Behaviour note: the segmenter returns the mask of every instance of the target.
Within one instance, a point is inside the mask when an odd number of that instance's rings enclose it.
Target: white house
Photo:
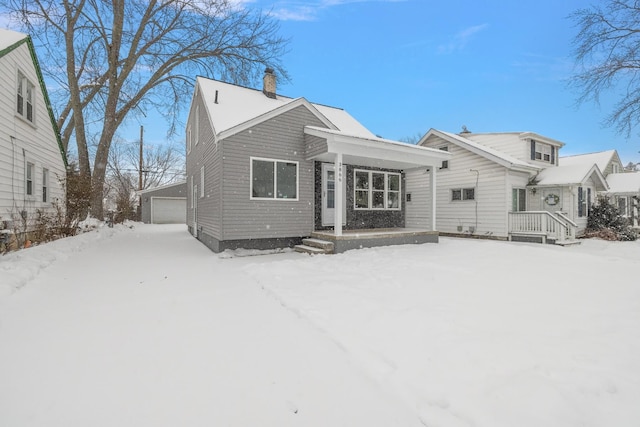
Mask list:
[[[66,159],[31,39],[28,35],[0,28],[0,84],[3,89],[0,93],[0,229],[18,229],[23,231],[35,217],[37,210],[50,210],[55,200],[64,204],[64,187]]]
[[[597,164],[605,177],[608,185],[608,190],[601,195],[608,197],[609,201],[617,207],[623,216],[628,218],[632,226],[638,227],[638,201],[640,197],[640,172],[625,172],[623,165],[616,150],[609,150],[600,152],[580,155],[561,157],[562,164],[571,165],[584,165]]]
[[[442,233],[459,234],[517,240],[564,243],[573,241],[576,235],[582,233],[586,226],[588,212],[597,192],[607,190],[607,184],[598,166],[594,162],[590,165],[564,165],[559,160],[559,153],[565,143],[531,132],[518,132],[474,134],[466,130],[459,134],[430,129],[420,141],[418,145],[448,151],[453,157],[441,165],[438,175],[437,195],[437,229]]]

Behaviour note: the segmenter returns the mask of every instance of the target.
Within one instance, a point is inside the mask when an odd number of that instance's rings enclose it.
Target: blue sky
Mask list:
[[[600,106],[590,103],[576,106],[577,93],[566,86],[573,70],[572,41],[577,30],[568,16],[574,11],[589,4],[583,0],[540,0],[533,2],[506,0],[451,0],[443,1],[421,0],[237,0],[242,6],[269,11],[280,20],[281,34],[291,39],[290,51],[283,59],[291,78],[291,82],[279,82],[278,93],[292,97],[304,97],[313,102],[344,108],[373,132],[383,137],[396,140],[424,134],[430,128],[459,133],[463,125],[474,132],[531,131],[565,142],[562,156],[617,148],[623,162],[640,162],[640,138],[635,134],[629,139],[602,125],[616,98],[613,92]],[[166,133],[158,118],[150,115],[146,122],[132,122],[120,135],[126,139],[138,140],[140,123],[145,125],[145,143],[162,143]]]
[[[293,79],[289,84],[279,84],[279,93],[294,97],[303,96],[311,101],[344,108],[376,134],[393,140],[425,133],[430,127],[457,133],[464,124],[473,132],[531,131],[565,142],[564,155],[617,148],[623,162],[640,162],[640,140],[635,134],[630,140],[601,125],[615,99],[614,94],[599,106],[589,103],[578,107],[574,104],[578,94],[567,87],[567,80],[573,72],[572,41],[577,30],[567,15],[587,4],[584,0],[540,0],[533,2],[506,0],[471,1],[391,0],[324,0],[260,1],[245,4],[271,10],[280,17],[283,36],[292,38],[291,49],[284,62]]]

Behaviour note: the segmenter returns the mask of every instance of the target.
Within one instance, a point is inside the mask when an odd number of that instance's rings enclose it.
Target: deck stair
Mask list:
[[[304,238],[301,245],[297,245],[294,247],[295,251],[304,253],[313,254],[334,254],[334,246],[333,242],[325,240],[314,238]]]
[[[511,212],[509,215],[509,240],[531,242],[545,243],[566,246],[580,244],[581,242],[576,239],[577,224],[567,217],[565,213],[559,212],[552,213],[545,211],[526,211],[522,212]]]

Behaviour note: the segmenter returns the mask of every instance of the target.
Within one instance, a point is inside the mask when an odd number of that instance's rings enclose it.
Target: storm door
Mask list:
[[[335,168],[333,164],[323,163],[322,166],[322,226],[329,226],[334,225],[335,211],[335,194],[336,179]],[[346,224],[346,183],[344,178],[342,182],[343,186],[343,225]]]

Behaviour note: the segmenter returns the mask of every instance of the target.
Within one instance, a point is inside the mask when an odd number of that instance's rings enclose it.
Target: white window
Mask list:
[[[49,201],[48,189],[49,173],[48,169],[44,168],[43,167],[42,180],[42,202],[46,202],[45,203]]]
[[[202,166],[200,170],[200,198],[204,198],[204,184],[205,180],[204,171],[204,166]]]
[[[30,195],[29,196],[33,195],[33,190],[34,190],[33,186],[34,184],[33,180],[34,176],[34,170],[35,168],[33,163],[27,162],[26,167],[26,174],[25,172],[26,178],[26,195]]]
[[[627,198],[622,196],[618,197],[618,209],[621,215],[623,216],[627,216],[628,212],[627,211]]]
[[[197,105],[195,111],[194,125],[195,129],[194,128],[195,135],[195,144],[197,145],[199,142],[199,105]]]
[[[191,191],[190,192],[191,196],[191,200],[190,207],[193,208],[194,208],[195,204],[195,193],[194,180],[192,175],[190,178],[190,187]]]
[[[17,97],[16,112],[29,122],[34,123],[34,110],[35,88],[34,84],[29,81],[22,73],[18,72]]]
[[[401,176],[399,173],[365,170],[354,170],[354,209],[359,210],[400,210]]]
[[[512,188],[512,212],[519,212],[526,211],[526,189],[522,188]]]
[[[449,161],[447,160],[443,160],[440,169],[448,169],[449,167]],[[448,146],[443,146],[438,148],[442,151],[448,152]]]
[[[298,200],[298,162],[272,159],[256,158],[251,157],[251,192],[250,199],[269,199],[292,200]]]
[[[535,159],[538,160],[551,163],[552,158],[552,148],[550,145],[541,143],[536,141],[535,144]]]
[[[458,189],[451,189],[451,201],[466,201],[475,200],[475,188],[462,188]]]

